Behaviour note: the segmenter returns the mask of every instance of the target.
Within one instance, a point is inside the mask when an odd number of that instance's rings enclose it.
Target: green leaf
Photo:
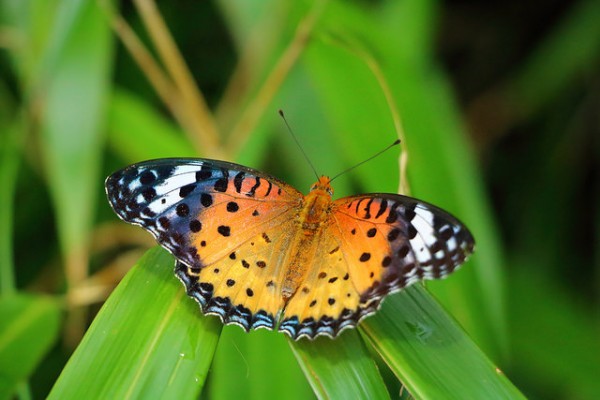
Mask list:
[[[586,308],[580,308],[579,299],[575,299],[558,281],[553,281],[553,274],[541,273],[530,267],[536,262],[527,255],[525,260],[517,260],[512,264],[515,268],[511,276],[511,280],[514,290],[509,302],[511,320],[510,324],[515,356],[512,367],[516,376],[527,376],[531,385],[533,381],[538,389],[538,396],[548,392],[558,398],[589,399],[596,398],[600,392],[600,383],[597,372],[600,368],[600,342],[598,338],[598,319],[596,315],[588,314]]]
[[[60,325],[60,309],[57,302],[47,297],[22,294],[0,297],[0,399],[10,398],[19,383],[26,379],[32,372],[57,338]]]
[[[50,189],[56,211],[59,236],[63,253],[69,260],[76,260],[72,267],[85,268],[85,249],[95,210],[95,203],[101,160],[104,111],[109,84],[110,63],[112,55],[112,42],[107,20],[98,7],[98,2],[73,1],[61,3],[53,17],[57,23],[64,23],[70,26],[56,26],[48,43],[43,63],[46,67],[38,78],[43,80],[36,88],[43,104],[41,127],[41,141]],[[72,270],[68,273],[81,277],[86,272]]]
[[[334,340],[324,337],[317,338],[313,341],[303,340],[289,343],[315,393],[320,398],[339,398],[343,399],[356,398],[389,399],[390,397],[375,363],[361,338],[355,330],[349,330]]]
[[[140,98],[122,89],[115,89],[109,103],[108,118],[108,141],[111,148],[124,159],[132,163],[144,160],[165,157],[191,157],[195,155],[193,148],[183,135],[180,129],[160,115]]]
[[[0,191],[0,295],[12,294],[16,289],[14,274],[13,249],[13,227],[15,190],[18,170],[21,160],[21,146],[23,141],[24,133],[22,121],[15,122],[9,127],[9,123],[0,120],[0,127],[5,130],[4,135],[0,137],[0,180],[3,184],[3,190]]]
[[[463,399],[467,398],[504,399],[523,399],[524,397],[492,362],[483,353],[464,332],[459,326],[421,285],[414,285],[385,300],[379,313],[367,319],[361,324],[361,328],[384,360],[413,396],[423,398]]]
[[[245,399],[265,399],[283,397],[291,400],[296,399],[300,400],[312,397],[312,391],[292,353],[287,343],[286,337],[280,333],[263,329],[247,333],[237,326],[226,326],[223,330],[210,374],[208,397],[214,400],[221,399],[225,400],[233,398],[243,393]]]
[[[600,2],[584,0],[570,3],[571,8],[565,17],[547,36],[521,67],[519,71],[514,71],[514,79],[509,83],[510,97],[508,101],[518,103],[514,111],[518,113],[520,117],[525,117],[540,110],[549,101],[561,96],[569,86],[583,74],[591,74],[595,70],[600,52]]]
[[[202,389],[217,343],[221,325],[217,318],[202,317],[196,303],[188,297],[173,273],[174,258],[168,253],[159,247],[150,250],[126,276],[106,302],[62,372],[50,394],[51,399],[85,398],[89,399],[112,398],[196,398]]]

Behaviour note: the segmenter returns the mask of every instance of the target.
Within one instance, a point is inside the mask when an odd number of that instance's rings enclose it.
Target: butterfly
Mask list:
[[[125,221],[143,227],[176,258],[175,273],[185,286],[188,295],[198,302],[204,314],[218,316],[224,324],[236,324],[247,331],[258,328],[278,329],[296,340],[302,337],[313,338],[320,335],[335,337],[346,328],[355,327],[363,318],[376,312],[385,296],[423,279],[443,278],[460,266],[473,251],[474,239],[468,229],[450,214],[428,203],[406,196],[385,193],[363,194],[332,200],[333,190],[328,177],[321,176],[306,195],[274,177],[247,167],[228,162],[206,159],[174,158],[147,161],[131,165],[109,176],[105,184],[108,199],[116,214]]]

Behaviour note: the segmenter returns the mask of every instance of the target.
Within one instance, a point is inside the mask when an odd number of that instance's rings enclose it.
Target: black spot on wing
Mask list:
[[[212,169],[209,165],[205,164],[203,164],[200,170],[196,172],[195,177],[197,182],[199,182],[207,180],[211,178],[212,176]]]
[[[190,221],[189,226],[190,230],[195,233],[200,232],[201,228],[202,230],[202,226],[201,222],[196,219],[192,219],[194,220]]]
[[[379,218],[387,209],[387,204],[388,204],[386,199],[382,199],[380,202],[380,206],[375,216],[375,219]]]
[[[366,219],[370,219],[371,217],[371,212],[370,214],[371,208],[371,206],[374,200],[374,198],[370,198],[364,208],[365,213],[363,217]]]
[[[214,190],[218,192],[225,192],[227,191],[228,183],[228,179],[225,177],[224,177],[217,180],[214,185]]]
[[[223,236],[226,237],[230,236],[231,234],[231,230],[229,226],[220,225],[217,229],[218,233]]]
[[[270,180],[267,180],[268,186],[268,188],[265,194],[265,197],[269,196],[269,195],[271,191],[273,186]]]
[[[212,195],[211,195],[207,193],[202,193],[200,197],[200,203],[205,207],[209,207],[212,205],[213,201]]]
[[[179,192],[179,196],[182,198],[184,198],[186,197],[195,190],[196,186],[196,184],[189,184],[180,188]]]
[[[229,203],[228,201],[226,208],[228,212],[233,213],[238,211],[239,210],[239,206],[236,202],[232,201],[230,201]]]
[[[143,185],[147,185],[153,183],[156,179],[156,175],[151,171],[153,170],[147,170],[140,174],[140,183]]]
[[[189,206],[185,203],[179,203],[176,208],[176,212],[179,217],[186,217],[188,216],[190,211]]]
[[[157,194],[155,189],[151,187],[150,188],[146,188],[146,189],[142,191],[142,196],[143,196],[145,201],[149,203],[150,202],[155,198]]]
[[[398,218],[398,214],[396,210],[397,204],[398,203],[393,203],[395,204],[391,207],[390,207],[388,215],[385,222],[389,224],[395,223]]]
[[[394,241],[399,237],[401,232],[400,229],[396,228],[393,228],[393,229],[389,231],[387,238],[389,242],[393,242]]]

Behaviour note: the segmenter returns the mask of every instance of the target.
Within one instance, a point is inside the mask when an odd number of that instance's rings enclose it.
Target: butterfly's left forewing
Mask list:
[[[281,297],[276,291],[284,277],[281,255],[290,239],[288,225],[293,219],[294,211],[303,196],[290,186],[260,172],[234,164],[219,161],[200,159],[162,159],[135,164],[111,175],[106,182],[107,193],[112,207],[123,220],[139,225],[151,232],[158,242],[177,258],[176,274],[185,284],[188,294],[196,299],[205,313],[220,316],[224,323],[233,323],[248,329],[260,327],[273,328],[276,315],[283,305]]]

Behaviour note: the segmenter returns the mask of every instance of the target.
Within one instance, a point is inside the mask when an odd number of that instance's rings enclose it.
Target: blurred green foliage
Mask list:
[[[359,393],[374,398],[399,397],[397,379],[417,398],[518,398],[522,396],[505,375],[528,397],[585,399],[600,396],[600,354],[598,306],[600,259],[597,244],[600,230],[599,125],[600,2],[592,0],[564,3],[551,0],[542,8],[534,1],[496,4],[464,1],[283,1],[245,2],[234,0],[161,2],[156,10],[151,2],[4,0],[0,3],[0,247],[0,398],[131,397],[230,398],[307,397],[341,397]],[[215,318],[203,318],[171,273],[172,258],[157,248],[140,257],[153,244],[148,235],[115,219],[103,195],[103,177],[132,162],[159,157],[209,156],[229,159],[267,171],[304,191],[314,178],[276,113],[281,107],[318,171],[332,175],[364,159],[396,138],[392,107],[364,55],[369,54],[379,67],[402,118],[409,158],[408,175],[413,195],[446,208],[464,220],[474,233],[479,247],[473,259],[448,280],[414,287],[387,300],[379,314],[364,321],[364,329],[345,332],[339,339],[291,344],[280,334],[262,331],[246,334],[236,327],[222,327]],[[397,155],[389,152],[335,181],[336,197],[361,192],[396,192],[398,185]],[[172,35],[192,75],[181,69],[160,18]]]

